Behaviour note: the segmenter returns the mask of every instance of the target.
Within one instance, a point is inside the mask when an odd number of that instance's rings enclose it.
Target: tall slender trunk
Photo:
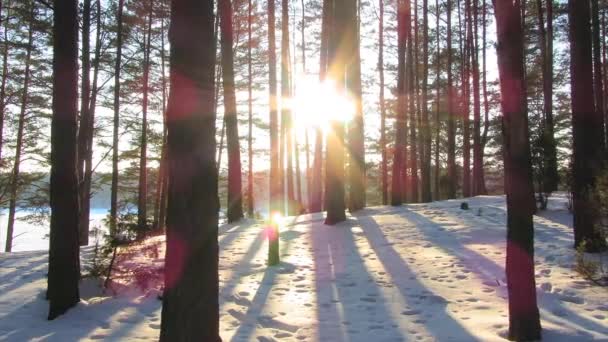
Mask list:
[[[484,152],[481,140],[481,110],[480,87],[479,53],[478,36],[478,31],[479,11],[478,0],[473,0],[473,15],[470,19],[473,23],[472,51],[471,56],[473,67],[473,100],[474,112],[473,135],[473,188],[472,195],[486,195],[485,181],[483,163]]]
[[[247,205],[247,212],[249,217],[253,217],[254,213],[253,177],[253,122],[252,84],[252,59],[251,55],[252,47],[252,0],[248,0],[248,17],[247,21],[248,29],[248,45],[247,49],[248,83],[248,172]]]
[[[312,213],[322,211],[323,207],[323,176],[322,172],[323,160],[323,133],[321,128],[317,127],[316,131],[314,159],[313,163],[312,180],[311,200],[310,210]],[[319,81],[324,83],[328,67],[329,36],[331,31],[331,11],[333,7],[333,0],[323,0],[322,17],[322,26],[320,56]]]
[[[409,121],[409,136],[410,140],[409,153],[409,167],[410,171],[408,189],[409,187],[409,201],[416,204],[419,200],[418,165],[418,159],[419,155],[417,135],[416,129],[417,125],[416,105],[417,98],[416,89],[416,80],[414,68],[415,59],[414,55],[417,47],[415,40],[411,37],[417,35],[411,33],[411,29],[409,29],[408,40],[408,47],[406,62],[406,94],[408,94],[409,100],[409,113],[408,117]]]
[[[161,154],[159,164],[155,198],[154,212],[153,229],[158,230],[163,229],[165,225],[166,209],[166,154],[167,147],[166,144],[167,133],[166,110],[167,95],[166,90],[167,85],[165,67],[166,60],[165,53],[165,19],[161,17],[161,31],[160,64],[161,70],[162,118],[163,116],[162,131]],[[215,106],[215,96],[214,98],[214,108]]]
[[[486,42],[487,30],[486,26],[487,6],[487,0],[482,0],[482,49],[481,47],[482,55],[483,72],[482,85],[483,91],[484,113],[484,126],[481,140],[482,150],[484,150],[488,140],[489,123],[489,105],[487,87],[487,74],[486,51]]]
[[[589,251],[597,251],[605,247],[605,242],[600,233],[595,227],[598,215],[593,205],[589,189],[593,188],[601,166],[602,154],[600,149],[603,132],[601,123],[603,121],[594,105],[591,32],[589,19],[590,15],[589,1],[569,0],[570,45],[571,57],[571,88],[572,110],[573,152],[573,221],[575,248],[585,243],[585,248]]]
[[[533,209],[528,203],[533,195],[533,186],[531,176],[530,151],[527,114],[524,99],[525,95],[522,85],[525,81],[522,64],[524,64],[522,27],[520,21],[519,2],[497,1],[495,11],[496,16],[498,45],[497,50],[501,93],[503,142],[505,174],[505,186],[507,197],[507,246],[506,269],[509,297],[509,324],[508,339],[518,341],[541,340],[541,330],[539,314],[536,298],[536,289],[534,277]]]
[[[423,53],[422,88],[421,107],[422,123],[420,130],[422,144],[420,147],[421,154],[423,158],[421,165],[421,198],[422,202],[429,202],[432,200],[431,191],[431,137],[428,104],[428,80],[429,58],[428,45],[429,47],[428,26],[428,0],[423,0]]]
[[[603,68],[603,72],[604,94],[603,92],[604,100],[604,110],[603,114],[604,122],[604,131],[605,143],[608,147],[608,106],[605,104],[608,103],[608,86],[606,86],[608,83],[608,69],[607,52],[607,48],[606,39],[602,39],[602,50]],[[606,23],[606,10],[602,10],[602,26],[601,30],[604,38],[608,33]],[[552,21],[551,22],[551,37],[553,36]],[[552,45],[553,43],[551,39],[550,43],[551,45],[551,54],[552,52]],[[549,18],[548,21],[548,28],[547,30],[549,35]],[[549,6],[547,16],[549,17]],[[552,4],[551,6],[551,12],[552,10]],[[551,58],[551,64],[553,61]]]
[[[598,0],[591,0],[591,11],[592,33],[593,56],[594,82],[595,107],[598,112],[597,118],[601,121],[602,127],[604,127],[604,103],[603,99],[604,87],[602,73],[601,51],[600,40],[600,35],[599,8]],[[605,149],[605,139],[604,132],[602,129],[602,136],[600,148]]]
[[[406,111],[407,101],[405,79],[405,58],[408,39],[410,33],[411,17],[409,4],[409,0],[398,0],[398,7],[397,28],[398,40],[397,92],[398,96],[397,100],[396,133],[393,154],[391,192],[391,205],[397,206],[402,204],[405,198],[403,181],[405,181],[403,164],[404,162],[405,137]]]
[[[452,74],[452,26],[451,22],[452,12],[452,0],[447,0],[446,5],[446,20],[447,32],[446,37],[447,63],[446,67],[447,77],[447,113],[448,117],[447,128],[447,174],[448,180],[447,185],[447,198],[452,199],[456,197],[456,191],[457,179],[456,175],[455,140],[455,126],[456,116],[454,110],[454,102],[455,98]]]
[[[361,68],[359,29],[359,20],[357,7],[355,7],[354,17],[349,20],[350,30],[354,32],[351,38],[350,44],[354,51],[354,57],[350,59],[347,67],[347,87],[350,94],[355,100],[355,110],[354,117],[350,122],[348,128],[349,171],[349,197],[348,207],[351,212],[359,210],[365,207],[366,198],[365,185],[365,162],[364,139],[364,123],[362,101]],[[357,6],[359,1],[354,1]]]
[[[472,40],[472,33],[471,10],[470,0],[465,0],[465,18],[464,22],[466,31],[463,43],[464,56],[463,61],[464,65],[463,82],[462,81],[463,89],[463,111],[462,109],[463,118],[463,197],[470,197],[472,193],[471,188],[470,150],[471,152],[470,139],[470,76],[471,70]]]
[[[280,154],[284,158],[285,176],[283,179],[286,183],[287,195],[287,213],[290,215],[296,215],[296,203],[294,189],[293,156],[292,111],[285,104],[291,96],[291,81],[289,35],[289,15],[288,0],[282,0],[281,41],[281,95],[282,99],[281,104],[281,142],[285,152]]]
[[[111,193],[110,224],[110,233],[113,237],[116,233],[117,225],[118,197],[118,178],[119,130],[120,108],[120,92],[121,84],[120,79],[122,58],[123,24],[123,14],[124,0],[119,0],[118,4],[117,19],[117,32],[115,70],[114,100],[113,107],[114,111],[113,124],[113,141],[112,170]]]
[[[33,46],[33,39],[35,12],[35,5],[30,2],[30,11],[28,33],[28,38],[26,48],[26,54],[24,64],[24,76],[21,95],[21,103],[19,115],[13,168],[10,181],[10,193],[6,243],[5,248],[5,252],[11,252],[12,248],[14,227],[19,186],[21,159],[22,155],[24,131],[29,98],[29,90],[31,74],[31,58]]]
[[[85,231],[88,233],[90,221],[90,203],[93,168],[93,149],[94,127],[97,101],[97,97],[99,92],[98,83],[100,64],[102,43],[101,38],[101,33],[104,29],[102,21],[101,6],[101,0],[96,0],[97,15],[96,16],[96,26],[95,49],[93,63],[93,79],[91,85],[91,94],[89,104],[88,113],[89,117],[87,130],[86,152],[84,168],[84,179],[80,180],[82,189],[79,227],[80,232]]]
[[[218,296],[219,288],[217,231],[219,215],[218,184],[217,168],[215,164],[215,118],[213,110],[215,50],[213,34],[213,0],[173,0],[171,10],[171,26],[169,32],[171,47],[171,86],[167,113],[168,135],[168,158],[169,196],[167,214],[167,238],[166,261],[165,274],[160,341],[202,341],[219,342],[219,307]]]
[[[333,119],[330,123],[331,130],[327,137],[326,168],[326,175],[325,179],[326,185],[325,204],[327,211],[325,224],[332,225],[346,220],[345,209],[345,188],[344,184],[345,176],[345,167],[344,138],[345,132],[344,123]],[[334,0],[332,15],[332,28],[328,48],[328,60],[331,65],[329,69],[339,92],[345,92],[344,86],[347,82],[346,73],[346,56],[352,57],[354,53],[352,43],[353,28],[349,26],[350,20],[356,20],[356,2],[345,0]]]
[[[232,6],[230,0],[219,0],[220,29],[221,35],[221,60],[223,76],[224,109],[225,109],[224,115],[226,124],[226,132],[228,159],[228,199],[227,216],[228,222],[235,222],[243,217],[242,206],[242,190],[240,150],[239,143],[237,111],[235,90],[234,71],[233,42],[233,35]]]
[[[79,188],[77,170],[78,80],[78,0],[63,0],[54,2],[53,45],[53,95],[51,129],[51,152],[50,197],[51,214],[50,231],[48,280],[47,297],[49,301],[49,310],[48,319],[51,320],[64,313],[79,302],[79,234],[78,230],[79,212]],[[34,20],[34,7],[32,3],[31,26]],[[32,28],[30,25],[30,46]]]
[[[149,0],[149,16],[146,36],[147,38],[144,55],[143,76],[143,91],[142,114],[142,121],[141,136],[140,151],[138,205],[138,233],[140,234],[146,231],[147,227],[147,199],[148,195],[147,178],[148,173],[147,168],[147,118],[148,107],[150,63],[151,43],[153,12],[154,1]]]
[[[381,161],[381,180],[382,202],[383,205],[388,204],[388,185],[386,139],[386,114],[384,94],[385,87],[384,78],[384,0],[379,0],[379,26],[378,65],[380,89],[379,90],[379,102],[381,119],[380,126],[380,139]]]
[[[435,152],[434,161],[435,165],[434,180],[434,187],[433,200],[440,200],[440,171],[441,171],[439,155],[440,149],[440,135],[441,129],[440,106],[440,96],[441,98],[440,89],[441,70],[440,55],[441,52],[440,47],[440,34],[439,30],[440,26],[440,13],[439,0],[436,0],[435,4],[436,8],[436,59],[436,102],[435,125]]]
[[[547,193],[557,190],[559,179],[557,167],[557,158],[556,143],[554,135],[553,108],[553,49],[552,0],[547,0],[547,28],[545,31],[542,4],[542,0],[537,0],[537,5],[542,63],[544,106],[544,120],[541,134],[543,134],[543,169],[542,192]]]
[[[268,16],[268,44],[269,48],[268,52],[269,74],[269,105],[270,109],[269,113],[270,139],[271,150],[270,157],[270,216],[273,217],[274,213],[282,211],[282,191],[280,178],[279,145],[279,141],[277,104],[276,55],[275,26],[275,5],[274,1],[270,1],[267,6]],[[279,250],[278,227],[273,225],[274,228],[269,236],[268,265],[275,265],[279,263]]]
[[[0,167],[3,166],[3,160],[2,156],[4,136],[4,131],[6,108],[6,88],[8,77],[8,57],[9,52],[8,45],[8,27],[10,15],[10,0],[7,5],[6,14],[6,20],[0,23],[4,25],[3,45],[2,54],[2,78],[0,82]],[[0,2],[0,19],[1,21],[2,10],[4,9],[2,0]]]
[[[81,44],[82,52],[81,61],[82,65],[81,78],[81,94],[80,117],[78,136],[78,161],[77,170],[80,183],[79,190],[81,213],[80,211],[81,218],[79,224],[79,242],[81,246],[88,245],[89,225],[88,219],[90,215],[83,212],[85,208],[88,210],[90,199],[90,195],[86,190],[84,179],[85,165],[89,147],[88,138],[92,133],[89,129],[90,113],[90,90],[91,86],[90,81],[90,28],[91,6],[91,0],[83,0],[82,25],[82,40]],[[87,221],[84,220],[86,216]]]
[[[306,157],[305,155],[306,171],[305,175],[306,179],[306,211],[310,213],[310,206],[312,202],[312,174],[310,166],[310,152],[309,135],[309,131],[307,127],[305,130],[305,149]],[[305,77],[307,73],[306,62],[306,43],[305,34],[306,16],[306,12],[305,1],[301,0],[301,13],[302,17],[301,26],[301,44],[302,66],[303,74]]]

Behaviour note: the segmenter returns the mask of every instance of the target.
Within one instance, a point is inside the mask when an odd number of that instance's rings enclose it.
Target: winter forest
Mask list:
[[[587,341],[608,339],[608,40],[608,1],[595,0],[0,0],[0,245],[0,341],[158,340],[165,341]]]

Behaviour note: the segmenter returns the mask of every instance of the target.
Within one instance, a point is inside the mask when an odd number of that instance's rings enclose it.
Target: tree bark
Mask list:
[[[227,219],[229,223],[237,221],[243,217],[242,204],[242,188],[240,151],[238,129],[237,109],[236,102],[234,74],[233,39],[232,33],[233,29],[232,12],[232,6],[230,0],[219,0],[219,7],[221,39],[221,60],[223,76],[223,85],[227,148],[228,154],[228,196]]]
[[[446,38],[447,60],[447,64],[446,68],[447,76],[447,113],[448,117],[447,130],[447,160],[448,166],[447,174],[448,178],[447,187],[447,198],[452,199],[456,197],[456,184],[457,180],[456,173],[455,146],[455,123],[454,102],[455,98],[452,75],[452,26],[451,22],[452,12],[452,0],[447,0],[446,4],[447,10],[446,18],[447,34]]]
[[[470,197],[472,193],[471,188],[470,152],[471,151],[470,140],[470,83],[469,81],[471,69],[471,54],[472,50],[471,45],[472,34],[471,11],[470,0],[465,0],[465,28],[466,32],[463,44],[464,55],[463,60],[464,65],[463,70],[462,85],[463,89],[462,93],[463,97],[462,105],[463,125],[463,186],[462,184],[463,197]]]
[[[90,194],[86,191],[87,189],[84,179],[85,165],[89,146],[88,141],[93,132],[89,130],[91,117],[90,116],[90,97],[91,93],[90,74],[90,28],[91,6],[91,0],[83,0],[82,25],[82,54],[81,59],[82,63],[80,121],[78,135],[78,163],[77,168],[80,185],[79,189],[81,208],[81,216],[79,224],[79,242],[81,246],[88,245],[89,239],[89,214],[83,212],[90,207]]]
[[[573,183],[572,187],[574,212],[573,223],[575,248],[584,243],[587,251],[597,251],[604,248],[605,243],[594,226],[599,216],[594,209],[590,193],[595,184],[595,179],[599,173],[602,154],[600,149],[602,137],[602,120],[594,104],[591,34],[589,19],[590,15],[589,1],[569,0],[568,4],[569,8],[571,67],[572,128],[573,134]]]
[[[315,152],[314,154],[311,197],[312,199],[310,207],[310,211],[313,213],[322,211],[323,207],[323,180],[324,180],[322,171],[323,167],[323,133],[321,128],[317,127],[316,131],[315,146]],[[333,7],[333,0],[323,0],[322,19],[322,26],[320,56],[319,81],[324,83],[328,67],[329,36],[331,31],[331,11]]]
[[[479,52],[478,31],[479,11],[478,0],[473,0],[472,17],[473,27],[472,50],[471,54],[473,67],[473,102],[474,112],[473,135],[473,189],[472,193],[474,196],[487,194],[485,185],[484,168],[484,151],[481,139],[481,110],[480,87]]]
[[[591,0],[591,12],[592,34],[593,55],[594,83],[595,109],[598,113],[597,117],[601,122],[603,128],[604,126],[604,105],[603,98],[604,88],[602,72],[600,37],[599,8],[598,0]],[[605,142],[604,131],[602,130],[602,136],[600,148],[605,149]]]
[[[247,17],[248,33],[247,62],[248,72],[247,78],[248,82],[248,172],[247,205],[247,212],[249,217],[254,217],[254,205],[253,182],[253,127],[253,120],[252,75],[252,59],[251,55],[252,47],[252,0],[248,0],[248,19]]]
[[[520,2],[496,1],[496,14],[498,45],[497,50],[500,80],[503,133],[503,147],[505,159],[505,186],[507,197],[507,248],[506,269],[509,298],[509,324],[508,339],[518,341],[541,340],[541,331],[539,313],[537,305],[534,272],[533,212],[528,200],[533,196],[527,114],[524,102],[525,93],[522,86],[525,81],[522,64],[524,64],[522,27],[520,23]]]
[[[114,100],[113,107],[114,111],[113,124],[113,142],[112,169],[111,192],[110,225],[110,235],[114,236],[117,232],[118,196],[118,181],[119,133],[120,105],[120,91],[121,85],[120,81],[122,53],[123,27],[123,14],[124,0],[119,0],[118,4],[117,21],[117,32],[115,70]]]
[[[168,175],[167,246],[160,341],[221,341],[219,334],[219,301],[218,246],[217,237],[219,209],[217,167],[215,163],[215,117],[213,109],[215,50],[213,32],[213,0],[172,0],[171,11],[171,24],[169,32],[171,47],[171,85],[167,115],[168,141]]]
[[[295,215],[297,210],[294,188],[293,157],[292,113],[290,108],[285,104],[291,97],[291,86],[292,82],[291,78],[289,38],[289,15],[288,0],[282,0],[281,41],[281,138],[281,142],[284,152],[280,154],[285,162],[280,164],[285,167],[285,174],[282,180],[286,182],[287,196],[287,213],[290,215]]]
[[[138,232],[140,235],[147,230],[147,198],[148,193],[147,180],[148,176],[147,165],[147,116],[148,108],[150,63],[151,43],[153,12],[153,0],[149,0],[149,16],[146,35],[147,39],[145,46],[143,72],[143,91],[142,114],[142,122],[141,135],[140,152],[139,175],[138,198]]]
[[[440,42],[440,9],[439,0],[435,0],[436,12],[436,64],[436,102],[435,125],[435,152],[434,161],[435,165],[434,180],[434,187],[433,200],[440,200],[440,175],[441,171],[439,153],[440,155],[440,136],[441,128],[440,105],[440,96],[441,65],[440,58],[441,51]]]
[[[388,176],[386,138],[386,113],[384,93],[385,88],[384,77],[384,0],[379,0],[379,27],[378,66],[380,87],[379,92],[379,102],[381,119],[380,126],[380,139],[381,161],[381,179],[382,201],[383,206],[388,204]]]
[[[407,100],[405,73],[405,67],[406,49],[410,34],[411,28],[411,16],[409,2],[406,0],[398,0],[398,7],[397,25],[398,43],[397,94],[397,107],[395,144],[393,150],[392,176],[391,189],[391,205],[396,206],[401,205],[405,198],[404,190],[406,187],[403,183],[408,178],[403,174],[408,171],[403,168],[404,160],[405,140]]]
[[[271,217],[276,213],[282,211],[282,191],[280,177],[281,173],[279,169],[280,165],[279,160],[279,141],[277,103],[276,54],[275,27],[275,5],[274,1],[270,1],[267,6],[268,16],[268,44],[269,48],[268,52],[269,62],[269,104],[270,110],[269,117],[271,153],[270,158],[270,213]],[[271,225],[274,228],[269,236],[268,265],[275,265],[279,263],[279,250],[278,227]]]
[[[51,320],[64,313],[79,302],[79,233],[78,229],[79,215],[79,188],[77,170],[78,72],[78,0],[61,0],[54,3],[53,44],[53,95],[51,129],[51,155],[50,200],[51,211],[48,280],[47,297],[49,301],[49,310],[48,319]],[[32,23],[34,18],[34,9],[32,8]]]
[[[0,167],[3,166],[3,161],[2,156],[4,136],[4,131],[6,108],[6,88],[8,76],[8,25],[10,14],[10,1],[6,13],[6,20],[2,22],[2,13],[4,9],[2,0],[0,0],[0,24],[4,25],[3,47],[2,52],[2,78],[0,82]]]
[[[417,96],[415,88],[414,61],[414,52],[417,48],[417,45],[412,37],[411,29],[408,29],[408,47],[406,65],[406,93],[409,97],[409,113],[408,117],[409,121],[409,136],[410,140],[409,153],[409,170],[410,168],[409,181],[407,187],[409,190],[409,202],[416,203],[419,201],[418,167],[418,144],[416,130],[417,125],[416,104],[416,100]]]
[[[361,68],[359,26],[359,20],[357,8],[358,1],[355,1],[355,12],[350,14],[355,16],[349,19],[350,30],[354,32],[350,43],[354,51],[354,55],[347,63],[347,84],[348,92],[355,102],[355,109],[354,118],[349,122],[348,129],[349,169],[349,211],[353,212],[364,208],[366,200],[365,183],[365,172],[364,123],[362,101]]]
[[[428,80],[429,58],[428,48],[429,44],[428,31],[428,0],[423,0],[423,51],[422,90],[421,105],[422,123],[420,130],[422,144],[420,147],[422,157],[421,170],[421,202],[429,202],[432,200],[431,191],[431,137],[428,104]]]

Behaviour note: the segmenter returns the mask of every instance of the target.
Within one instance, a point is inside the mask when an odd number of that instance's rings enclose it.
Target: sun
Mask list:
[[[344,91],[340,91],[333,80],[327,80],[321,83],[316,76],[308,75],[299,75],[296,80],[296,89],[294,98],[292,100],[292,109],[294,117],[294,127],[296,131],[301,131],[307,128],[315,128],[320,127],[325,131],[329,130],[330,124],[333,121],[347,122],[353,118],[355,111],[355,103]]]

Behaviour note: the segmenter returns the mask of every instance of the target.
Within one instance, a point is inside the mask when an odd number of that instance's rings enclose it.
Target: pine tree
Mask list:
[[[452,0],[447,0],[446,5],[447,9],[446,18],[447,34],[446,38],[447,62],[447,107],[448,116],[447,133],[447,148],[448,170],[447,174],[448,178],[448,184],[447,195],[448,199],[452,199],[456,197],[456,169],[455,146],[455,122],[454,101],[455,97],[453,84],[452,71],[452,27],[451,23],[452,11]]]
[[[536,291],[534,275],[533,214],[528,202],[533,194],[533,187],[531,178],[530,147],[528,137],[528,128],[527,115],[523,99],[525,94],[521,85],[525,80],[523,72],[523,35],[520,23],[520,2],[496,2],[496,14],[498,45],[497,49],[502,101],[502,116],[505,164],[505,187],[507,195],[507,251],[506,270],[509,295],[509,326],[508,339],[516,341],[540,340],[541,336],[540,318],[536,300]]]
[[[380,121],[380,138],[381,160],[381,178],[382,200],[383,205],[388,205],[388,176],[386,130],[386,114],[384,90],[385,86],[384,79],[384,0],[379,0],[379,21],[378,56],[378,61],[379,83],[380,87],[379,91]]]
[[[167,244],[165,274],[160,341],[221,341],[219,334],[219,311],[218,292],[219,288],[217,231],[219,218],[218,177],[215,162],[215,118],[213,111],[215,50],[213,32],[213,0],[173,0],[171,7],[171,25],[169,38],[171,45],[171,88],[169,98],[167,116],[168,175]]]
[[[77,137],[78,65],[78,0],[62,0],[54,3],[53,47],[53,111],[51,125],[51,163],[50,196],[51,212],[47,298],[50,306],[48,319],[51,320],[64,313],[79,302],[79,233],[78,229],[79,215],[79,188],[76,170],[77,164]],[[32,6],[32,22],[34,18],[34,7]]]
[[[234,74],[233,39],[232,33],[233,29],[232,12],[232,8],[230,0],[221,0],[218,4],[220,20],[221,42],[221,57],[225,115],[226,127],[226,133],[228,149],[228,203],[227,214],[228,222],[233,222],[237,221],[243,217],[242,206],[242,191],[241,168],[237,113]]]
[[[432,200],[431,191],[431,137],[428,104],[428,80],[429,58],[428,48],[429,44],[428,29],[428,0],[423,0],[423,23],[422,27],[423,35],[423,53],[422,82],[421,113],[422,117],[420,130],[421,140],[420,150],[422,162],[421,163],[421,198],[422,202],[429,202]]]
[[[572,121],[573,143],[573,186],[572,184],[574,216],[573,222],[575,247],[580,247],[584,242],[587,251],[597,251],[603,248],[605,243],[598,235],[595,226],[597,215],[591,202],[590,193],[598,174],[602,158],[601,151],[598,147],[602,144],[603,135],[601,114],[596,109],[594,103],[592,60],[591,31],[589,19],[590,15],[589,1],[571,0],[568,2],[570,30],[571,75]]]

